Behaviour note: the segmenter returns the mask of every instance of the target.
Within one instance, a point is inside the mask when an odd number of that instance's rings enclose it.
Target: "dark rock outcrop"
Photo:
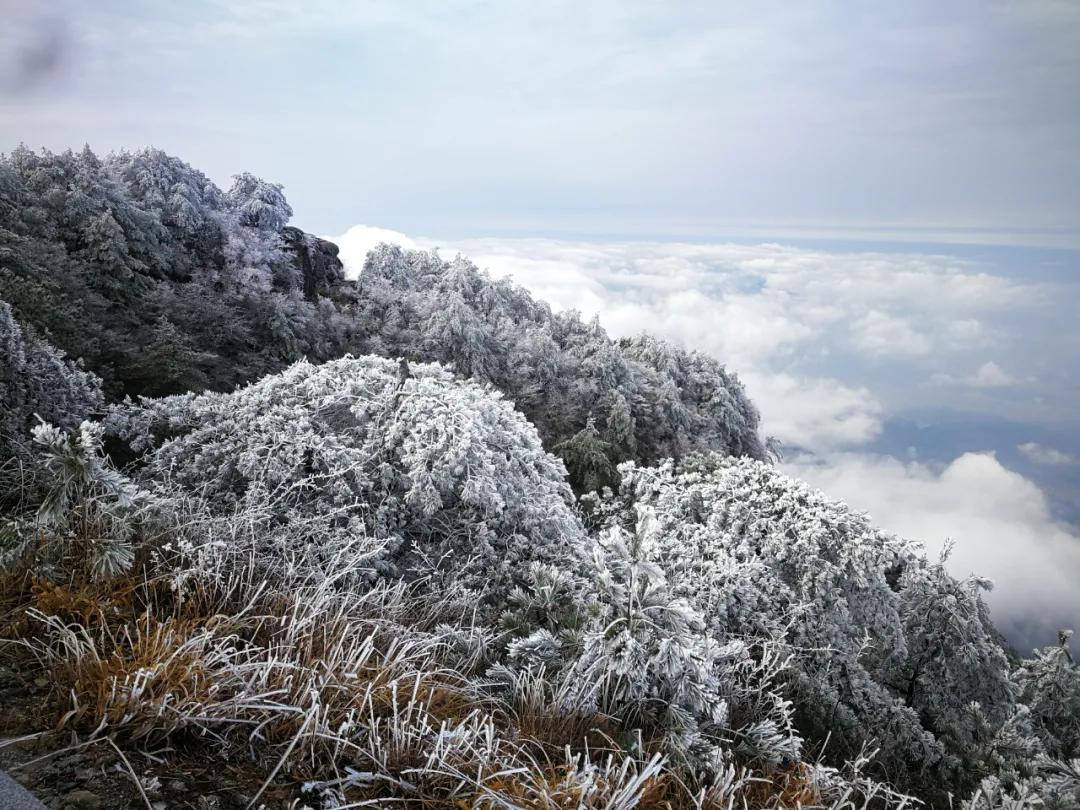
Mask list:
[[[293,255],[298,274],[303,280],[303,291],[306,298],[313,300],[319,295],[330,297],[335,287],[344,281],[344,267],[338,256],[338,245],[288,225],[282,232],[282,238],[285,249]]]

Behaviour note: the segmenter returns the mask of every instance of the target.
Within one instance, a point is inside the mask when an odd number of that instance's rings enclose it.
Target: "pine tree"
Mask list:
[[[245,172],[235,176],[233,185],[225,195],[226,202],[237,215],[242,226],[276,234],[287,224],[293,213],[284,196],[281,185],[266,182],[249,173]]]
[[[585,491],[598,491],[614,482],[615,469],[608,457],[612,446],[602,439],[591,413],[587,419],[585,427],[565,441],[554,446],[553,451],[563,459],[572,478]]]
[[[627,399],[620,391],[616,391],[610,398],[610,405],[605,423],[604,439],[611,446],[616,463],[636,458],[637,446],[635,431],[635,421]]]

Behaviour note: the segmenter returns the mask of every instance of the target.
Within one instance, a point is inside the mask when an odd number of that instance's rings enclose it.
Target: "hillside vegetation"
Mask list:
[[[0,658],[46,690],[27,719],[44,747],[105,741],[122,753],[144,799],[156,769],[208,757],[248,776],[244,802],[271,807],[727,808],[1080,807],[1080,678],[1066,634],[1025,661],[1006,651],[981,596],[988,582],[954,578],[916,543],[879,531],[862,515],[772,468],[755,409],[737,378],[716,360],[646,335],[614,342],[598,324],[551,308],[466,261],[384,245],[370,253],[359,282],[346,281],[334,246],[287,225],[291,211],[279,187],[242,174],[226,193],[183,162],[155,150],[97,158],[90,150],[56,155],[20,149],[0,162]]]

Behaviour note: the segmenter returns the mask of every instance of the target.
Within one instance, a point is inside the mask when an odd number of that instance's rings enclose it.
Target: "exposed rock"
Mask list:
[[[296,266],[303,280],[303,293],[309,299],[314,299],[317,295],[330,296],[333,288],[344,280],[344,266],[338,257],[339,249],[337,245],[291,226],[286,226],[281,233],[285,249],[295,257]]]

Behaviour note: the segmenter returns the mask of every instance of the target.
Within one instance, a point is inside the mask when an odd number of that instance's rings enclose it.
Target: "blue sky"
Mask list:
[[[717,355],[742,375],[763,412],[765,428],[792,448],[786,468],[936,550],[953,537],[956,573],[978,570],[999,579],[991,604],[1019,642],[1045,641],[1054,624],[1080,624],[1080,465],[1080,326],[1080,4],[1067,0],[839,3],[485,2],[159,2],[0,0],[0,151],[20,143],[57,150],[89,143],[98,151],[154,145],[179,155],[224,185],[240,170],[283,183],[299,226],[338,239],[355,273],[367,248],[380,237],[470,255],[497,274],[508,274],[554,304],[596,313],[615,335],[646,328]]]

